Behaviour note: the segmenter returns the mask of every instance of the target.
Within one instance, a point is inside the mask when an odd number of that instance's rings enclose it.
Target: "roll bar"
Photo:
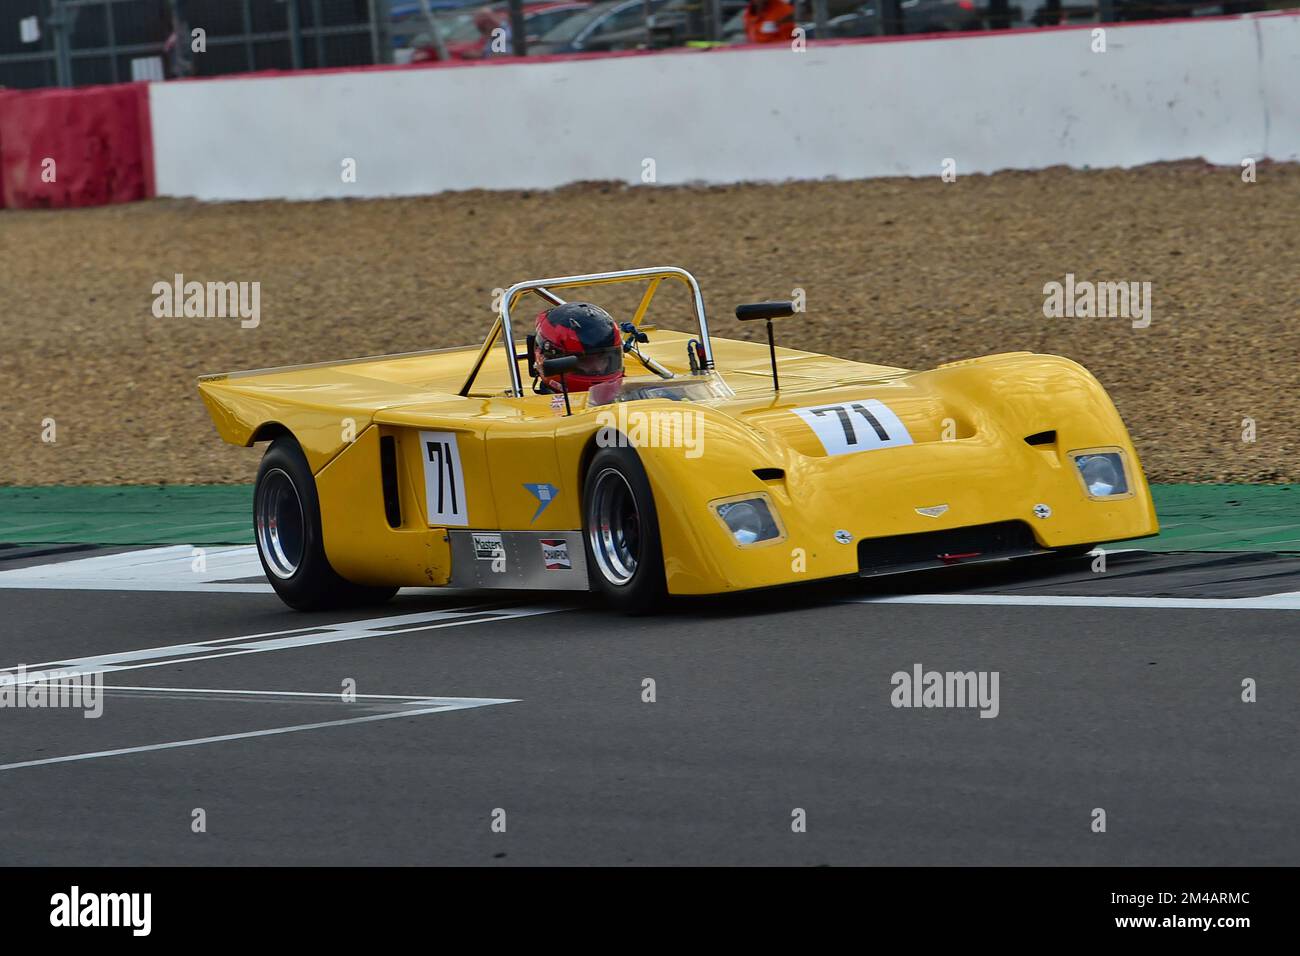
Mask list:
[[[704,351],[704,369],[714,369],[714,364],[703,299],[698,281],[686,270],[676,267],[657,267],[524,281],[511,286],[502,294],[498,314],[477,355],[459,395],[466,397],[493,347],[504,331],[504,344],[507,351],[511,393],[515,397],[522,397],[524,393],[511,321],[511,311],[524,296],[531,293],[554,305],[564,304],[564,300],[554,293],[559,290],[649,279],[647,287],[633,319],[633,324],[639,327],[661,282],[665,279],[680,281],[689,288],[701,343]]]

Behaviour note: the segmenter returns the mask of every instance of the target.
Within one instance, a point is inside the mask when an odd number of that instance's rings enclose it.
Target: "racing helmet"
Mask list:
[[[534,351],[534,362],[542,391],[561,392],[562,386],[560,376],[546,376],[543,370],[544,360],[569,356],[578,356],[578,365],[564,376],[564,384],[572,393],[598,389],[601,393],[617,388],[624,375],[622,338],[616,322],[604,309],[586,302],[570,302],[541,311],[537,316]]]

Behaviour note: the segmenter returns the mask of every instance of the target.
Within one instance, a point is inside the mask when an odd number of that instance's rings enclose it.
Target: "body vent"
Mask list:
[[[394,436],[380,436],[380,447],[381,484],[386,518],[390,527],[397,528],[401,526],[402,520],[397,478],[396,445]]]

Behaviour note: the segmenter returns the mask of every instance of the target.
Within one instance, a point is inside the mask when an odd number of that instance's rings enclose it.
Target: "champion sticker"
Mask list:
[[[479,533],[473,533],[472,538],[476,560],[491,560],[504,555],[503,541],[501,534]]]
[[[572,565],[568,550],[568,544],[566,540],[542,539],[540,543],[542,551],[544,565],[547,570],[572,570]]]

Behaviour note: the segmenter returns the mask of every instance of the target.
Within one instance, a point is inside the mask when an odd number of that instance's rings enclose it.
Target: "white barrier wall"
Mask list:
[[[1300,16],[1267,16],[1107,28],[1107,52],[1094,52],[1090,28],[905,41],[814,45],[806,51],[745,49],[427,69],[385,70],[154,84],[150,93],[158,194],[214,200],[412,195],[473,188],[547,188],[583,180],[641,181],[644,160],[653,159],[657,183],[764,181],[938,174],[943,158],[955,158],[958,174],[1056,165],[1108,167],[1196,157],[1234,166],[1247,156],[1295,160],[1300,151]],[[356,160],[356,183],[342,181],[345,159]]]
[[[1260,154],[1280,161],[1300,159],[1300,15],[1264,17],[1256,21],[1260,28],[1260,47],[1259,51],[1261,99],[1265,116],[1266,140]]]

